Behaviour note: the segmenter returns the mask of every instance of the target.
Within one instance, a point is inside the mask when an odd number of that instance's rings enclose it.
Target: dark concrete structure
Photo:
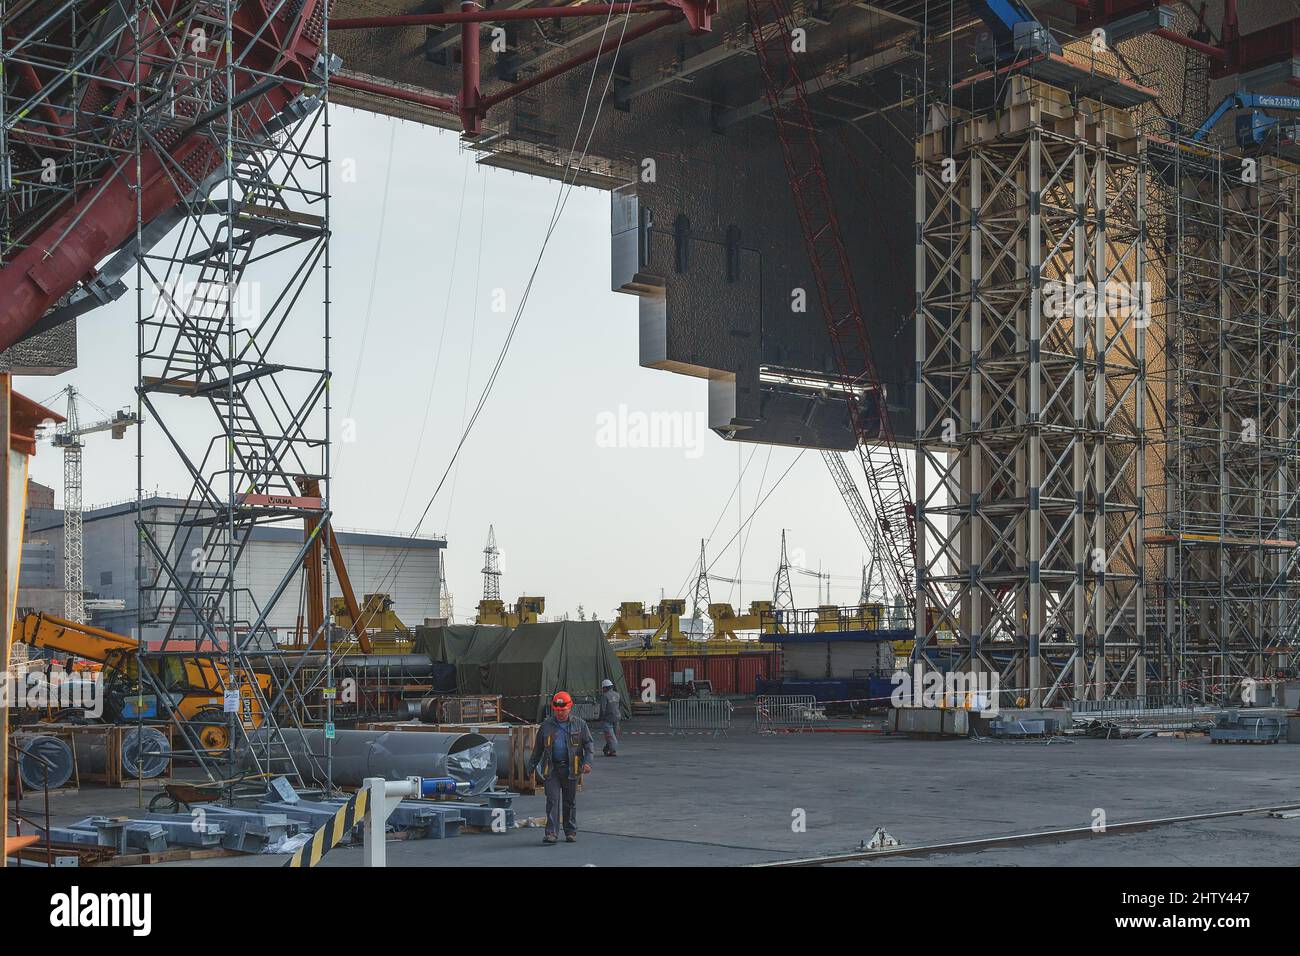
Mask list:
[[[707,379],[710,426],[725,437],[845,449],[855,441],[844,404],[817,387],[836,370],[746,18],[745,3],[722,0],[710,33],[694,36],[679,22],[621,48],[608,96],[597,119],[594,106],[608,75],[609,56],[601,59],[588,102],[591,67],[586,64],[488,110],[482,134],[470,146],[483,152],[482,163],[558,178],[572,161],[575,182],[612,188],[613,289],[640,296],[641,364]],[[983,26],[964,2],[810,0],[791,9],[807,36],[802,77],[822,131],[823,156],[895,433],[904,442],[914,433],[913,145],[923,111],[946,98],[954,80],[977,72],[976,39]],[[336,31],[330,45],[344,60],[344,75],[450,99],[460,89],[460,26],[448,25]],[[506,22],[481,27],[482,93],[487,97],[620,33],[622,16]],[[1149,35],[1120,42],[1121,55],[1161,93],[1149,115],[1200,117],[1203,106],[1184,102],[1189,50]],[[334,101],[455,129],[461,128],[456,115],[383,96],[337,88]],[[410,0],[339,0],[335,18],[453,12],[460,3]],[[1290,3],[1263,0],[1243,5],[1241,29],[1244,33],[1295,15]],[[1075,6],[1060,0],[1039,0],[1028,5],[1063,38],[1078,30]],[[1196,20],[1185,6],[1173,5],[1176,31],[1190,33]],[[1231,77],[1191,96],[1216,98],[1237,81]],[[1217,31],[1223,3],[1210,3],[1206,21]],[[515,10],[530,4],[498,0],[489,11]]]

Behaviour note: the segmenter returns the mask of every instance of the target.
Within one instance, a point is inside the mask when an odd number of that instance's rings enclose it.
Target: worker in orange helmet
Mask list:
[[[547,819],[543,845],[555,845],[558,841],[558,834],[562,824],[567,843],[576,842],[576,791],[580,775],[591,772],[590,760],[593,750],[593,740],[587,723],[572,713],[573,699],[569,693],[561,690],[554,694],[550,702],[551,712],[540,725],[527,768],[530,774],[537,772],[544,779]]]

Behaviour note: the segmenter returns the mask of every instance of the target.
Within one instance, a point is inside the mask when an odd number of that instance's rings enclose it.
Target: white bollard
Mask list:
[[[363,785],[368,791],[368,805],[363,826],[363,867],[386,867],[386,821],[401,800],[421,796],[420,778],[415,777],[400,781],[388,781],[381,777],[371,777],[363,779]]]

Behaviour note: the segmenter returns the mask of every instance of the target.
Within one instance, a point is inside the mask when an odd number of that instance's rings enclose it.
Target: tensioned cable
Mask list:
[[[591,95],[600,66],[598,57],[593,65],[581,112],[548,227],[509,330],[470,418],[463,430],[445,469],[408,538],[416,537],[487,402],[513,341],[551,237],[566,206],[568,196],[577,180],[569,181],[569,174],[575,168],[574,155],[590,103]],[[630,15],[626,13],[624,18],[618,42],[613,53],[609,74],[600,95],[593,121],[576,166],[580,168],[588,153],[612,79]],[[411,551],[409,544],[400,549],[388,571],[382,576],[378,590],[382,592],[389,581],[395,581]],[[612,18],[612,5],[600,35],[602,46]]]
[[[454,241],[441,327],[425,402],[422,422],[403,495],[397,511],[396,520],[400,521],[418,467],[420,454],[426,434],[440,367],[446,331],[450,321],[451,304],[455,287],[456,265],[458,260],[470,165],[470,155],[467,151]]]
[[[370,286],[363,321],[361,341],[358,349],[351,390],[349,396],[345,419],[351,420],[355,403],[361,380],[361,369],[367,345],[372,316],[383,243],[386,225],[397,124],[390,121],[390,136],[374,256],[372,261]],[[334,463],[334,470],[340,466],[346,443],[341,443]]]

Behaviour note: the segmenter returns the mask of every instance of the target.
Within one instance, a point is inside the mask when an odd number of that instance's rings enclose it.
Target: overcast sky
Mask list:
[[[511,349],[492,394],[422,530],[448,535],[447,570],[458,620],[471,618],[482,589],[482,551],[490,523],[502,551],[502,596],[546,595],[548,615],[585,609],[608,621],[619,601],[690,595],[700,539],[706,537],[713,574],[745,583],[712,582],[714,601],[769,598],[784,526],[793,560],[829,572],[835,603],[856,601],[863,547],[818,453],[726,442],[705,429],[706,382],[638,366],[637,299],[610,291],[609,194],[601,190],[573,188],[551,239]],[[332,110],[333,191],[332,226],[335,435],[345,416],[355,421],[356,441],[336,446],[332,505],[337,526],[409,533],[426,505],[462,431],[467,399],[471,409],[495,361],[541,246],[560,185],[552,181],[478,166],[453,133],[337,107]],[[16,388],[40,401],[70,382],[104,410],[131,405],[136,375],[134,296],[80,320],[78,370],[56,378],[18,378]],[[102,433],[86,440],[85,505],[136,497],[135,440],[115,441]],[[145,437],[151,483],[163,491],[188,491],[182,470],[146,424]],[[33,462],[32,477],[62,492],[61,457],[46,445]],[[817,578],[795,573],[793,581],[799,607],[817,604]],[[734,540],[738,524],[794,465],[745,530],[743,553]],[[642,432],[652,415],[669,433]],[[436,595],[428,608],[412,617],[436,614]],[[496,295],[507,311],[492,310]],[[98,415],[85,406],[83,422]]]

